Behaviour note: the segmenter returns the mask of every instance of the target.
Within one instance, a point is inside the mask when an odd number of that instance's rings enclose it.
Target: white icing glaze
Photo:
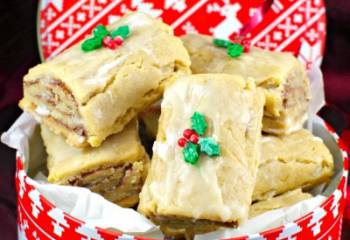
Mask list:
[[[299,117],[297,122],[294,118],[292,118],[287,116],[286,121],[286,125],[289,126],[288,129],[287,134],[290,133],[294,132],[300,129],[305,121],[306,121],[307,117],[307,114],[304,114],[300,119]]]
[[[94,116],[96,119],[100,119],[103,118],[103,113],[101,109],[96,109],[94,112]]]
[[[80,62],[80,56],[78,55],[85,54],[86,62],[93,61],[95,70],[90,78],[90,76],[84,80],[84,84],[88,86],[100,86],[104,87],[108,82],[113,74],[111,74],[115,68],[121,65],[132,55],[139,51],[143,52],[151,58],[152,58],[155,63],[159,65],[159,60],[154,51],[154,38],[157,37],[154,33],[150,34],[147,32],[142,32],[142,37],[139,32],[142,31],[142,28],[149,27],[155,21],[146,15],[141,13],[138,13],[133,15],[125,21],[118,24],[125,25],[129,25],[132,37],[134,41],[130,42],[126,39],[122,46],[118,48],[117,52],[121,54],[119,58],[115,59],[115,50],[105,49],[110,52],[107,57],[104,61],[96,62],[96,57],[93,55],[86,55],[86,53],[83,53],[80,48],[76,48],[75,51],[67,51],[61,55],[62,60],[66,59],[67,60],[69,59],[68,63],[72,65],[76,65],[75,61]],[[139,44],[140,41],[143,44]],[[92,58],[89,61],[88,58]]]
[[[81,143],[85,142],[86,138],[82,136],[79,136],[78,138],[78,142]]]
[[[128,55],[125,55],[120,57],[115,60],[102,65],[98,68],[96,74],[84,82],[87,85],[92,85],[96,84],[101,85],[105,85],[109,79],[110,76],[109,73],[112,69],[117,67],[125,62],[125,61],[128,57]]]
[[[274,136],[264,136],[261,138],[261,142],[264,143],[273,142],[275,138]]]
[[[43,105],[40,105],[36,107],[35,112],[42,116],[46,116],[50,115],[50,111],[47,107]]]
[[[288,131],[281,129],[271,129],[273,128],[268,129],[269,133],[278,134],[276,135],[290,134],[296,131],[301,129],[302,127],[302,126],[307,119],[307,114],[304,114],[301,118],[297,119],[299,120],[297,121],[294,119],[287,117],[285,121],[286,127],[287,125],[286,129],[288,129]]]

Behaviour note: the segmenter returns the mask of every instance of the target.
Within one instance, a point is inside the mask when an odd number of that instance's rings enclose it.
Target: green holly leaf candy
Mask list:
[[[227,53],[230,57],[234,58],[238,57],[243,53],[244,49],[244,47],[240,44],[235,43],[235,44],[230,45],[227,49]]]
[[[129,37],[130,31],[129,26],[125,25],[123,26],[121,26],[111,32],[111,35],[113,39],[118,36],[121,36],[124,40],[128,35]]]
[[[109,32],[106,27],[102,25],[99,25],[95,27],[93,31],[93,33],[94,37],[103,39],[105,37],[109,35]]]
[[[219,47],[226,48],[227,48],[231,45],[233,44],[230,42],[230,41],[222,39],[213,39],[213,44]]]
[[[102,46],[102,39],[94,37],[92,38],[87,39],[82,43],[81,48],[84,52],[94,51],[93,50],[103,47]]]
[[[220,155],[220,147],[219,145],[213,138],[209,137],[204,137],[206,138],[201,138],[199,139],[200,151],[208,155],[209,157],[218,156]]]
[[[199,149],[198,145],[190,142],[188,142],[182,151],[185,162],[189,163],[193,165],[197,163],[199,159]]]
[[[191,128],[196,131],[199,135],[203,135],[205,132],[207,128],[207,122],[206,124],[205,116],[197,112],[196,112],[192,115],[191,120]]]

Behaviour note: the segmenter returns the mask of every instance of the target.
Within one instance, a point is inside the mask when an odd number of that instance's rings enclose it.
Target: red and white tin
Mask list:
[[[241,0],[123,0],[41,0],[39,14],[38,38],[41,52],[43,59],[49,59],[83,38],[98,24],[108,24],[116,20],[128,10],[136,10],[146,12],[156,17],[160,17],[174,29],[176,35],[195,32],[214,35],[218,37],[230,38],[236,33],[244,34],[251,40],[254,45],[268,49],[293,52],[309,68],[314,64],[319,65],[322,59],[325,43],[325,9],[323,0],[255,0],[249,1]],[[132,236],[89,226],[82,221],[71,216],[47,200],[34,186],[34,181],[26,173],[19,153],[16,160],[16,185],[18,201],[18,238],[30,240],[59,239],[129,240],[134,239],[142,240],[147,238]],[[340,239],[341,230],[346,196],[346,187],[348,172],[348,160],[345,147],[333,130],[323,123],[321,127],[328,135],[328,140],[334,143],[340,164],[339,182],[333,193],[318,207],[298,220],[270,230],[254,234],[231,238],[235,240],[310,239]]]
[[[176,35],[181,35],[187,33],[199,33],[212,35],[223,38],[233,37],[237,33],[246,35],[254,45],[267,49],[292,52],[310,69],[313,63],[319,65],[322,59],[325,43],[326,27],[325,8],[323,0],[201,0],[42,0],[40,3],[38,31],[38,37],[42,58],[47,59],[58,54],[68,47],[82,39],[98,24],[108,24],[114,21],[129,10],[145,12],[155,17],[160,17],[173,28]]]

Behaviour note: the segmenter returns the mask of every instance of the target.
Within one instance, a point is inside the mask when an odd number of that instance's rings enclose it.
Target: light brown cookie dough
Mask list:
[[[55,134],[49,130],[46,126],[42,126],[41,131],[42,136],[48,155],[48,168],[49,172],[48,181],[52,183],[84,187],[88,188],[92,191],[98,193],[110,201],[125,207],[130,207],[135,205],[138,201],[140,192],[148,171],[149,163],[149,159],[144,149],[139,140],[137,122],[133,119],[125,128],[122,132],[108,137],[100,147],[96,148],[89,147],[82,149],[72,147],[65,142],[63,137]]]
[[[302,64],[290,53],[275,52],[253,47],[247,52],[236,58],[232,58],[227,55],[227,49],[217,47],[212,43],[213,39],[207,36],[191,34],[182,37],[183,42],[189,53],[191,58],[191,69],[193,73],[218,73],[237,74],[242,76],[246,79],[253,78],[258,86],[264,90],[266,99],[263,122],[263,131],[275,134],[287,134],[297,130],[301,129],[306,117],[310,95],[310,87],[306,72]]]
[[[164,87],[176,76],[190,73],[189,67],[190,61],[188,54],[180,39],[174,36],[170,27],[159,20],[154,19],[142,13],[130,13],[108,27],[109,31],[124,25],[129,25],[131,33],[124,41],[122,45],[113,50],[105,47],[89,52],[82,51],[80,42],[52,59],[33,68],[29,72],[24,78],[24,97],[20,103],[21,108],[35,116],[41,123],[47,126],[55,133],[63,135],[70,145],[81,147],[89,145],[97,147],[110,135],[121,131],[127,123],[141,111],[155,102],[162,96]]]
[[[333,159],[331,154],[327,147],[320,138],[314,136],[307,130],[303,129],[289,135],[279,137],[273,136],[262,136],[262,153],[253,196],[253,200],[260,200],[269,198],[296,188],[309,188],[327,180],[333,175],[334,167]]]

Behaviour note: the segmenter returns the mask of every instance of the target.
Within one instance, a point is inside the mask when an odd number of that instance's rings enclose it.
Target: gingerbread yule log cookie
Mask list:
[[[304,188],[309,188],[330,179],[333,174],[334,166],[332,155],[326,146],[320,138],[312,135],[308,130],[302,129],[290,135],[282,136],[278,137],[274,136],[262,136],[262,153],[253,196],[253,200],[259,200],[266,199],[271,197],[300,187]]]
[[[190,60],[187,51],[183,46],[181,40],[174,36],[170,27],[162,22],[141,13],[130,13],[106,28],[100,25],[95,28],[92,35],[54,58],[31,69],[24,79],[24,97],[20,103],[22,109],[32,114],[55,133],[64,135],[70,145],[82,147],[88,145],[95,147],[100,145],[106,137],[122,130],[125,125],[142,110],[160,98],[163,92],[164,85],[170,82],[175,76],[189,73]]]
[[[312,198],[312,195],[308,193],[304,193],[300,188],[293,190],[272,198],[265,200],[257,202],[251,205],[249,215],[250,219],[265,212],[273,210],[290,206],[295,204],[301,201]]]
[[[257,85],[264,89],[266,97],[263,122],[263,131],[276,134],[287,134],[300,129],[307,117],[307,111],[310,98],[310,87],[306,72],[302,64],[290,53],[275,52],[269,51],[254,47],[249,47],[248,43],[243,40],[239,44],[219,39],[214,39],[208,36],[191,34],[183,37],[182,40],[190,55],[192,63],[191,66],[193,73],[218,73],[239,74],[246,78],[251,77],[255,79]]]
[[[84,187],[88,188],[92,191],[100,194],[108,200],[125,207],[130,207],[136,204],[149,167],[149,159],[139,139],[137,121],[133,120],[120,133],[112,135],[105,140],[102,145],[96,148],[89,147],[85,148],[76,148],[69,145],[65,142],[63,137],[52,132],[43,124],[41,130],[43,140],[48,154],[48,168],[49,172],[48,181],[52,183]]]
[[[260,149],[261,124],[264,101],[264,95],[261,90],[257,89],[252,81],[246,81],[242,77],[224,74],[199,74],[179,78],[170,86],[166,89],[161,106],[161,114],[156,142],[153,146],[153,154],[149,174],[141,192],[138,210],[157,224],[172,230],[179,229],[205,229],[215,225],[231,227],[235,227],[248,217],[249,208],[254,187]]]

